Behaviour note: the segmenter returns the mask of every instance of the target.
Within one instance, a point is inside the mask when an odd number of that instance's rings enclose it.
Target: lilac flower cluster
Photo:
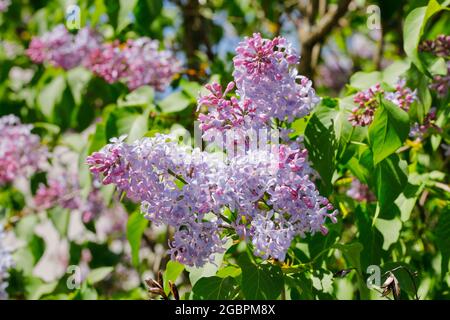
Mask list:
[[[39,135],[31,133],[32,125],[28,125],[22,124],[17,116],[11,115],[0,117],[0,186],[13,181],[16,178],[20,176],[27,176],[37,171],[42,169],[46,162],[48,155],[47,149],[41,144]]]
[[[385,99],[389,100],[405,111],[408,112],[411,105],[417,98],[417,90],[412,91],[409,87],[406,87],[406,83],[405,79],[399,79],[395,86],[395,92],[387,92],[385,95]]]
[[[417,122],[412,126],[409,135],[410,138],[417,140],[423,140],[425,136],[428,133],[433,129],[436,131],[441,131],[442,129],[436,125],[436,108],[432,107],[425,117],[423,122],[424,123],[420,124]]]
[[[11,1],[9,0],[0,0],[0,12],[6,12],[11,4]]]
[[[315,186],[308,177],[311,171],[306,159],[307,154],[306,150],[294,150],[282,144],[278,153],[279,161],[274,157],[278,154],[271,150],[249,152],[244,156],[232,158],[225,162],[212,154],[180,146],[168,136],[160,135],[153,138],[144,138],[130,145],[118,139],[86,159],[93,173],[102,176],[104,184],[114,184],[130,198],[142,204],[142,210],[148,219],[157,224],[163,223],[175,227],[174,241],[170,242],[172,259],[190,265],[200,265],[212,258],[212,253],[221,252],[224,240],[220,236],[220,226],[224,225],[222,214],[225,207],[237,212],[238,216],[230,226],[253,242],[256,254],[266,258],[271,257],[283,260],[292,239],[297,235],[305,236],[308,232],[328,232],[324,225],[327,216],[334,221],[336,213],[327,199],[320,196]],[[288,231],[289,242],[276,238],[277,234],[281,235]],[[208,212],[215,217],[205,222]],[[261,204],[267,206],[270,211],[260,209]]]
[[[175,74],[181,72],[181,64],[170,50],[159,50],[159,42],[145,37],[127,41],[124,45],[116,41],[111,43],[103,42],[101,36],[88,27],[83,28],[74,35],[67,30],[64,25],[58,25],[54,29],[40,37],[34,37],[31,42],[27,51],[28,56],[36,63],[42,63],[46,61],[57,67],[61,67],[66,70],[82,65],[86,67],[109,83],[124,81],[131,91],[143,85],[149,85],[162,92],[170,83]]]
[[[94,182],[92,189],[86,197],[83,197],[81,187],[78,180],[77,155],[66,148],[62,147],[53,151],[53,162],[51,167],[47,171],[47,184],[40,183],[34,198],[34,203],[39,210],[44,210],[58,206],[62,208],[73,210],[79,210],[82,215],[83,222],[87,223],[104,211],[106,207],[99,189],[100,184]]]
[[[439,35],[436,39],[432,40],[426,40],[419,45],[419,49],[420,51],[433,53],[431,54],[441,57],[449,57],[450,55],[450,35],[446,35],[442,34],[443,35]]]
[[[449,90],[450,86],[450,60],[448,61],[447,62],[447,74],[445,75],[438,75],[434,76],[432,82],[430,86],[431,89],[435,91],[439,97],[445,97],[447,94]]]
[[[160,91],[164,90],[170,83],[175,74],[181,72],[181,65],[178,59],[169,50],[159,50],[159,42],[144,37],[133,40],[128,40],[124,45],[117,42],[104,44],[92,52],[89,59],[88,66],[94,73],[103,78],[110,83],[121,81],[127,82],[128,89],[133,90],[143,85],[149,85]]]
[[[442,57],[446,59],[447,63],[447,75],[438,75],[434,76],[430,88],[435,91],[439,97],[445,97],[447,94],[450,87],[450,35],[439,35],[436,39],[432,40],[427,40],[423,42],[419,45],[419,50],[424,52],[428,52],[438,57]]]
[[[335,223],[337,213],[325,197],[321,197],[310,177],[312,171],[307,160],[307,150],[295,144],[283,145],[272,144],[260,149],[246,148],[239,155],[224,157],[179,144],[175,139],[166,135],[157,135],[152,138],[144,138],[131,144],[125,143],[123,138],[116,139],[86,159],[90,169],[105,184],[114,184],[132,200],[141,203],[141,209],[147,218],[156,224],[167,224],[176,230],[170,245],[171,258],[187,265],[200,266],[213,259],[213,254],[224,250],[223,229],[232,230],[242,238],[253,244],[255,254],[265,259],[272,257],[283,261],[293,238],[315,232],[328,233],[324,223],[328,217]],[[211,94],[199,98],[198,105],[210,108],[209,113],[199,115],[201,126],[207,138],[211,129],[224,133],[237,128],[244,129],[268,126],[273,118],[292,122],[293,117],[305,116],[318,100],[309,80],[296,75],[296,71],[290,69],[298,59],[285,39],[264,40],[256,33],[252,38],[247,38],[237,49],[235,80],[239,97],[225,97],[233,89],[234,83],[229,84],[225,90],[218,84],[206,85]],[[251,85],[270,86],[270,90],[257,91]]]
[[[91,29],[86,27],[79,30],[77,34],[74,35],[68,31],[64,25],[58,25],[52,30],[44,34],[40,37],[33,37],[26,52],[27,54],[33,62],[38,63],[48,62],[56,67],[60,67],[66,70],[74,68],[83,64],[85,57],[89,55],[91,51],[99,47],[100,43],[100,37]]]
[[[87,162],[91,167],[91,171],[95,174],[103,177],[103,184],[115,184],[119,190],[125,191],[129,198],[142,204],[142,211],[148,219],[158,225],[166,224],[176,229],[174,240],[170,243],[172,259],[176,260],[189,265],[202,265],[213,253],[222,251],[223,242],[218,233],[218,227],[222,222],[220,218],[207,222],[202,222],[207,212],[212,211],[215,205],[209,190],[208,176],[214,175],[216,169],[214,165],[215,161],[208,154],[200,155],[197,150],[190,152],[184,147],[179,145],[167,136],[158,135],[153,138],[144,138],[131,145],[124,143],[122,138],[114,140],[100,151],[87,158]],[[180,189],[179,183],[184,184]]]
[[[214,137],[232,129],[238,134],[249,130],[268,127],[271,120],[275,119],[289,123],[298,118],[305,117],[320,100],[316,95],[310,80],[298,74],[296,67],[300,58],[285,38],[279,37],[272,40],[262,39],[260,34],[256,33],[252,37],[248,37],[236,47],[237,54],[233,60],[235,69],[233,74],[235,82],[230,82],[222,93],[222,86],[216,83],[205,86],[210,94],[200,97],[198,104],[199,109],[206,106],[208,113],[199,115],[200,128],[204,132],[203,139],[210,140]],[[236,96],[227,99],[227,94],[231,92],[236,85]]]
[[[354,126],[367,126],[371,124],[373,120],[376,109],[378,107],[378,103],[377,99],[378,95],[384,93],[379,83],[373,86],[366,90],[358,92],[354,97],[354,101],[358,106],[352,109],[352,113],[348,119],[352,124]]]
[[[296,68],[299,61],[299,56],[285,38],[279,37],[272,40],[262,39],[260,34],[256,33],[252,37],[248,37],[237,46],[236,50],[237,54],[233,60],[235,69],[233,75],[236,83],[238,95],[244,100],[249,98],[256,107],[258,115],[267,119],[274,118],[291,122],[295,119],[306,116],[320,100],[316,95],[310,80],[298,74]]]
[[[8,295],[6,291],[8,284],[8,278],[9,276],[8,271],[14,264],[11,253],[11,251],[6,248],[4,244],[4,239],[5,235],[4,233],[3,226],[0,222],[0,300],[4,300],[8,299]]]
[[[376,196],[372,193],[367,185],[362,183],[357,179],[356,178],[352,180],[350,188],[347,191],[347,195],[355,200],[359,202],[369,202],[376,201]]]
[[[395,86],[395,91],[391,92],[386,92],[382,89],[380,84],[378,83],[366,90],[358,92],[354,97],[354,102],[358,105],[352,109],[352,113],[348,119],[352,124],[354,126],[367,126],[371,124],[373,120],[375,112],[379,105],[378,98],[381,96],[397,105],[400,108],[407,112],[412,104],[417,98],[417,93],[406,86],[406,82],[404,79],[400,79]]]

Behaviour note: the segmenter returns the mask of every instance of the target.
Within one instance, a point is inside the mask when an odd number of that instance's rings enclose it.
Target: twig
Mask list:
[[[326,5],[322,3],[321,5],[317,0],[311,2],[317,5],[306,5],[302,2],[300,2],[298,7],[300,12],[302,13],[303,22],[297,29],[301,45],[301,54],[302,58],[300,61],[299,70],[301,74],[311,78],[313,75],[314,59],[318,59],[318,55],[320,52],[320,46],[324,41],[327,36],[338,22],[346,13],[351,0],[342,0],[336,5],[330,5],[328,11],[325,10]],[[317,17],[319,12],[322,13],[321,17]]]

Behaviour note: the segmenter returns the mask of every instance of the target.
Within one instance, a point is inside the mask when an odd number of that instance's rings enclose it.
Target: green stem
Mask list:
[[[168,173],[172,175],[174,177],[180,181],[185,184],[188,184],[188,182],[182,177],[174,172],[170,169],[168,169]]]

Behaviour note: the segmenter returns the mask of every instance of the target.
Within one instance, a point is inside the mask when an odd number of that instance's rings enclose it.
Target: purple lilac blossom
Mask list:
[[[113,83],[117,82],[122,78],[126,76],[127,72],[127,65],[125,55],[118,40],[111,43],[104,43],[98,48],[92,51],[88,59],[87,66],[93,73],[102,78],[109,83]]]
[[[357,92],[354,98],[354,102],[358,105],[352,109],[352,113],[348,119],[352,124],[354,126],[367,126],[371,124],[374,118],[375,112],[379,105],[378,98],[382,96],[396,105],[404,111],[408,112],[411,105],[417,98],[416,90],[412,90],[406,86],[406,81],[403,79],[399,79],[395,86],[394,92],[386,92],[382,89],[380,84],[378,83],[366,90]]]
[[[230,82],[222,93],[222,86],[216,83],[210,84],[205,87],[211,93],[199,98],[198,103],[198,108],[206,107],[208,112],[199,114],[200,128],[206,141],[210,141],[217,135],[221,136],[225,132],[233,129],[238,136],[251,129],[267,128],[273,119],[290,122],[298,118],[305,117],[320,100],[316,95],[310,80],[298,74],[296,67],[300,58],[285,38],[278,37],[272,40],[262,39],[260,34],[256,33],[252,37],[248,37],[236,47],[237,54],[233,60],[235,69],[233,74],[235,82]],[[226,97],[236,86],[236,96]]]
[[[173,77],[181,71],[181,63],[170,50],[160,50],[158,41],[144,37],[128,41],[122,44],[117,40],[110,43],[102,43],[102,37],[89,27],[81,28],[75,35],[69,32],[64,25],[59,25],[40,37],[33,37],[27,50],[27,54],[33,62],[38,63],[48,62],[57,67],[69,70],[78,66],[84,66],[109,83],[121,81],[125,82],[131,91],[143,85],[149,85],[160,91],[164,90],[170,83]]]
[[[0,12],[6,12],[11,4],[11,0],[0,0]]]
[[[162,92],[170,83],[175,74],[181,72],[181,65],[179,60],[175,57],[171,51],[167,50],[159,50],[159,41],[147,38],[139,38],[135,40],[128,40],[125,55],[128,65],[128,72],[126,78],[127,85],[130,90],[133,90],[143,85],[149,85]]]
[[[20,176],[28,176],[42,169],[45,165],[48,155],[47,149],[41,144],[39,135],[31,133],[32,125],[22,124],[17,116],[11,115],[0,117],[0,186],[13,181],[16,178]]]
[[[448,93],[450,86],[450,61],[447,61],[447,74],[445,75],[438,75],[434,76],[431,85],[430,83],[430,88],[435,91],[439,97],[445,97]]]
[[[296,68],[299,62],[299,56],[285,38],[278,37],[271,40],[261,38],[261,34],[255,33],[252,37],[248,37],[237,46],[236,50],[237,54],[233,60],[235,70],[233,74],[237,88],[237,93],[242,100],[250,99],[255,106],[258,115],[267,119],[276,118],[282,121],[287,120],[291,123],[294,119],[306,116],[320,100],[316,95],[310,80],[298,74]]]
[[[446,35],[442,34],[443,35],[439,35],[436,39],[432,40],[426,40],[419,45],[419,49],[420,51],[433,53],[431,54],[441,57],[449,57],[450,55],[450,35]]]
[[[55,28],[39,37],[34,37],[31,41],[29,47],[26,52],[27,54],[33,62],[38,63],[49,62],[54,66],[69,70],[78,66],[82,65],[86,57],[94,50],[100,46],[100,37],[91,29],[87,27],[83,28],[75,35],[71,34],[63,24],[55,26]]]
[[[354,178],[351,183],[351,187],[347,190],[347,195],[355,200],[359,202],[363,202],[363,201],[367,202],[376,201],[375,195],[372,193],[367,185],[362,183],[358,179]]]
[[[429,133],[431,129],[433,129],[437,131],[441,131],[442,129],[436,125],[436,111],[437,111],[435,107],[434,107],[429,110],[429,111],[425,117],[423,122],[424,123],[420,124],[417,122],[412,126],[409,135],[410,138],[417,140],[423,140],[425,136]]]
[[[442,98],[446,96],[450,87],[450,61],[447,59],[450,59],[450,35],[439,35],[436,39],[432,40],[426,40],[419,45],[419,50],[424,52],[428,52],[438,57],[442,57],[446,59],[447,67],[447,75],[438,75],[434,76],[430,88],[436,92],[438,96]]]
[[[88,67],[97,75],[105,79],[107,82],[112,83],[123,80],[131,91],[141,86],[146,85],[152,86],[157,90],[162,91],[168,86],[175,75],[181,71],[181,66],[180,62],[170,50],[159,50],[159,42],[145,37],[132,40],[128,40],[124,45],[118,42],[106,43],[91,53],[88,63]]]
[[[354,97],[354,101],[358,106],[352,109],[352,113],[348,119],[352,124],[354,126],[366,126],[372,123],[374,117],[375,111],[378,105],[377,96],[378,94],[382,94],[384,92],[381,88],[380,84],[376,84],[368,89],[363,91],[358,92]]]
[[[285,145],[280,146],[278,157],[274,150],[250,151],[244,155],[225,160],[218,158],[211,154],[179,145],[168,136],[158,135],[153,138],[144,138],[130,145],[118,139],[86,159],[92,173],[103,179],[104,184],[113,183],[131,199],[142,204],[142,210],[147,218],[156,224],[164,223],[176,228],[174,239],[170,244],[172,258],[185,264],[198,266],[212,259],[212,253],[221,252],[225,240],[220,237],[221,213],[225,207],[240,213],[233,225],[237,230],[248,229],[248,236],[255,246],[255,254],[265,257],[269,256],[282,260],[287,249],[286,239],[293,239],[296,235],[304,236],[308,233],[321,232],[326,235],[327,231],[324,225],[326,218],[336,221],[336,214],[328,200],[320,196],[314,184],[308,176],[312,171],[306,160],[307,150],[294,150]],[[263,224],[274,228],[287,227],[289,231],[287,238],[282,231],[273,234],[274,238],[277,234],[285,238],[275,240],[271,246],[262,245],[260,233],[262,226],[256,226],[262,219],[259,215],[269,216],[259,208],[262,200],[267,197],[266,202],[279,217],[276,222]],[[214,217],[205,222],[206,213],[213,213]],[[244,220],[251,225],[243,227]],[[180,189],[178,182],[184,183]],[[282,248],[276,243],[283,243]]]
[[[325,197],[321,197],[310,177],[313,173],[307,161],[307,152],[301,145],[300,140],[286,145],[268,144],[269,148],[242,148],[241,153],[224,157],[179,144],[177,140],[169,136],[159,134],[151,138],[143,138],[130,144],[124,142],[124,137],[114,139],[101,150],[88,157],[87,162],[92,173],[104,184],[113,184],[135,202],[141,202],[141,210],[155,225],[166,224],[175,229],[174,237],[169,243],[171,258],[187,265],[199,266],[212,261],[215,253],[223,252],[226,239],[222,237],[222,228],[234,229],[237,235],[253,243],[255,255],[283,260],[294,237],[319,232],[326,234],[328,230],[324,224],[328,217],[335,223],[337,212]],[[235,81],[228,84],[225,90],[217,83],[205,86],[210,93],[200,97],[198,102],[199,108],[208,106],[209,112],[199,116],[203,131],[226,133],[238,129],[244,131],[248,129],[269,127],[271,120],[291,121],[295,118],[305,116],[319,100],[307,79],[296,74],[295,67],[298,57],[284,38],[265,40],[256,34],[251,38],[247,38],[239,46],[235,60]],[[235,212],[236,216],[228,223],[223,220],[225,210]],[[236,83],[237,97],[226,97]]]
[[[389,100],[405,111],[408,112],[411,105],[417,98],[417,90],[412,91],[410,88],[406,87],[406,83],[405,79],[399,79],[395,86],[395,92],[385,92],[385,99]]]

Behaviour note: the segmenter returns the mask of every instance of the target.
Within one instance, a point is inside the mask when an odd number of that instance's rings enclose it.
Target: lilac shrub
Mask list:
[[[48,62],[54,66],[69,70],[83,64],[85,57],[89,55],[91,51],[99,47],[100,43],[100,37],[91,29],[86,27],[81,29],[76,35],[71,34],[63,24],[55,26],[55,28],[39,37],[33,37],[27,50],[27,54],[33,62],[38,63]]]
[[[129,40],[123,44],[117,41],[109,42],[104,42],[101,36],[89,27],[82,28],[75,35],[69,32],[64,25],[60,25],[39,37],[33,38],[26,52],[32,61],[36,63],[48,62],[54,66],[69,70],[78,66],[84,66],[109,83],[113,83],[121,81],[125,82],[131,91],[146,84],[152,86],[157,90],[163,91],[170,83],[173,77],[181,71],[181,64],[172,51],[159,49],[159,42],[145,37]]]
[[[143,85],[149,85],[153,87],[157,90],[162,91],[168,86],[175,75],[181,71],[181,63],[170,50],[159,50],[159,42],[145,37],[128,40],[124,45],[116,41],[112,43],[104,43],[90,54],[87,64],[88,68],[94,73],[102,78],[109,83],[114,83],[120,81],[125,82],[131,91]]]
[[[404,111],[408,112],[411,105],[417,98],[417,94],[416,90],[412,90],[406,86],[406,81],[403,79],[399,79],[395,86],[394,92],[386,92],[382,89],[380,84],[378,83],[366,90],[358,92],[354,97],[354,102],[358,105],[352,109],[352,113],[348,119],[351,122],[353,126],[369,126],[373,121],[375,112],[379,105],[379,98],[382,96],[396,105]]]
[[[226,239],[223,230],[229,230],[253,244],[255,254],[265,259],[272,258],[283,260],[294,237],[319,232],[327,234],[325,223],[328,217],[335,223],[337,213],[329,201],[320,195],[310,177],[313,172],[307,161],[307,150],[297,143],[273,144],[257,149],[244,146],[241,153],[225,157],[180,144],[170,136],[159,134],[151,138],[143,138],[131,144],[125,143],[123,137],[116,139],[86,159],[90,169],[104,184],[114,184],[132,200],[141,203],[141,210],[149,220],[158,225],[165,224],[174,228],[175,234],[169,245],[172,259],[191,266],[200,266],[214,258],[213,254],[223,252]],[[279,37],[272,40],[262,39],[258,33],[240,43],[236,51],[234,80],[224,91],[218,83],[205,86],[211,93],[199,98],[199,108],[207,108],[208,112],[199,116],[200,126],[207,141],[211,131],[224,134],[237,129],[240,134],[254,128],[268,128],[274,119],[286,123],[308,114],[319,100],[315,94],[310,81],[296,73],[295,66],[299,58],[285,39]],[[237,96],[227,97],[236,82]]]
[[[41,144],[40,137],[31,132],[33,125],[22,124],[17,116],[11,115],[0,117],[0,186],[11,182],[15,179],[21,176],[28,176],[42,169],[45,165],[48,155],[47,148]]]
[[[291,122],[295,119],[306,116],[319,101],[312,86],[312,82],[304,76],[298,75],[297,69],[299,58],[292,46],[285,38],[277,37],[272,40],[264,39],[258,34],[254,34],[253,37],[248,37],[238,45],[236,50],[237,54],[233,60],[235,70],[233,74],[237,88],[237,93],[242,100],[250,99],[255,106],[259,116],[268,119],[273,118],[283,121]]]

